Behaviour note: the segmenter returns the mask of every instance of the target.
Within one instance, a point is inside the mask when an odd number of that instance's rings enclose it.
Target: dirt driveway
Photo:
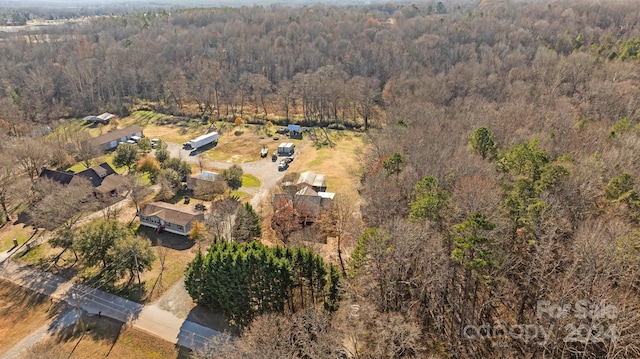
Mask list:
[[[265,197],[284,176],[287,171],[278,171],[278,162],[272,162],[271,157],[269,156],[256,162],[239,163],[238,165],[242,167],[243,171],[256,177],[260,180],[260,187],[256,189],[248,188],[243,190],[253,195],[251,204],[258,212]],[[170,154],[172,158],[179,158],[191,164],[200,165],[201,158],[199,154],[191,151],[183,149],[181,144],[173,143],[167,143]],[[202,164],[203,168],[226,169],[233,165],[232,161],[224,162],[220,162],[210,161],[202,158]],[[296,150],[297,154],[304,150],[304,147],[309,140],[304,140]],[[207,151],[216,151],[214,147]]]

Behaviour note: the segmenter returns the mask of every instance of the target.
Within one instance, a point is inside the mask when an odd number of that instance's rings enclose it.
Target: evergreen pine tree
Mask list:
[[[235,241],[240,242],[248,242],[261,236],[262,228],[261,227],[260,218],[253,208],[250,203],[246,202],[243,206],[239,206],[236,213],[236,216],[232,230],[232,236]]]

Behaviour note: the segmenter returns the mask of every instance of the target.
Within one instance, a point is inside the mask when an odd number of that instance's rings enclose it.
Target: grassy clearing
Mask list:
[[[264,126],[254,125],[244,125],[244,126],[226,130],[220,138],[216,147],[209,151],[204,152],[204,156],[209,160],[221,162],[238,163],[250,162],[263,160],[260,156],[261,148],[266,147],[270,153],[276,151],[279,144],[283,142],[291,142],[298,146],[302,140],[292,139],[286,136],[274,136],[270,137],[266,135],[263,130]]]
[[[193,241],[186,237],[181,236],[169,233],[156,233],[150,228],[142,226],[138,229],[137,234],[144,238],[150,238],[156,255],[156,259],[152,265],[152,269],[142,274],[141,278],[144,282],[144,297],[139,300],[141,302],[151,302],[159,298],[168,289],[182,277],[187,266],[195,256],[196,247]],[[164,271],[162,268],[162,257],[164,257]]]
[[[28,357],[93,358],[107,357],[120,358],[152,358],[156,359],[171,358],[185,359],[189,357],[190,351],[165,341],[143,331],[135,329],[113,319],[102,317],[89,317],[84,319],[84,331],[79,324],[66,328],[52,337],[34,346],[26,353]]]
[[[98,136],[107,132],[109,127],[101,125],[94,124],[90,124],[81,119],[67,119],[69,120],[62,121],[58,127],[57,127],[49,134],[46,137],[50,139],[54,139],[57,138],[65,140],[70,138],[71,134],[81,131],[85,131],[92,137]]]
[[[252,175],[248,174],[243,174],[242,179],[242,187],[253,188],[260,187],[260,180],[256,177]]]
[[[333,147],[323,146],[325,147],[316,148],[310,143],[297,153],[296,160],[291,164],[290,172],[296,172],[300,173],[309,170],[326,175],[327,185],[327,191],[355,195],[357,191],[358,183],[358,175],[361,166],[359,157],[362,153],[365,146],[363,134],[345,131],[330,130],[328,133],[334,145]]]
[[[143,127],[154,125],[160,120],[169,119],[171,116],[151,111],[147,110],[139,110],[132,113],[130,117],[134,120],[133,124]]]
[[[152,138],[160,138],[167,142],[171,142],[180,143],[185,142],[194,137],[209,132],[210,128],[209,124],[197,119],[182,119],[174,121],[174,116],[167,115],[145,110],[134,111],[129,117],[120,120],[121,127],[132,125],[137,125],[143,127],[145,136]]]
[[[48,297],[34,292],[6,281],[0,279],[0,353],[5,353],[22,340],[41,327],[49,323],[61,313],[66,308],[61,304],[56,304],[52,305]]]
[[[13,247],[13,240],[15,237],[18,241],[18,245],[22,245],[24,243],[30,238],[33,233],[33,227],[25,227],[24,224],[20,224],[14,225],[10,223],[6,223],[0,230],[0,251],[5,251]]]

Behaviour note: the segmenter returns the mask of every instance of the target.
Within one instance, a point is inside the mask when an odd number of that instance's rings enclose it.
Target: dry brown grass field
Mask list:
[[[140,330],[135,329],[110,318],[93,316],[84,319],[82,326],[78,323],[61,331],[33,346],[24,354],[22,358],[79,358],[77,359],[106,357],[132,359],[145,358],[161,359],[167,358],[189,358],[189,351]]]
[[[5,353],[22,340],[41,327],[50,323],[65,309],[65,305],[51,303],[48,297],[34,292],[6,281],[0,279],[0,354]]]
[[[310,170],[317,173],[326,175],[327,187],[327,191],[352,195],[356,195],[359,184],[358,174],[362,166],[361,164],[362,156],[366,146],[363,134],[346,131],[329,131],[329,136],[332,138],[333,146],[324,146],[319,148],[315,148],[312,142],[308,142],[301,151],[296,154],[296,159],[292,162],[288,171],[294,173],[299,173]]]

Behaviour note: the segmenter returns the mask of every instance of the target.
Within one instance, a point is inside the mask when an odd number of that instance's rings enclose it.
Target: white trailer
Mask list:
[[[185,147],[195,150],[206,145],[217,141],[219,136],[217,132],[212,132],[198,137],[185,143]]]
[[[295,145],[292,143],[281,143],[278,147],[278,155],[283,156],[290,156],[294,154],[294,149]]]

